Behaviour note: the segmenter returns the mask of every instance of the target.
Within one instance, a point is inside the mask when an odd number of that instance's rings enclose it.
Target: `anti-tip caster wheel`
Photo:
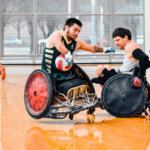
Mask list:
[[[148,111],[148,113],[147,118],[150,119],[150,111]]]
[[[73,113],[69,114],[69,119],[72,120],[73,120],[74,115],[72,114]]]
[[[91,114],[87,113],[86,119],[88,123],[94,123],[95,119],[95,114]]]

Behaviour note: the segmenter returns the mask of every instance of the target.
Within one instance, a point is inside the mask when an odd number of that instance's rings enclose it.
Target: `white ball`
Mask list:
[[[72,63],[68,65],[68,63],[65,59],[65,56],[61,54],[58,56],[57,57],[55,61],[56,68],[61,71],[68,71],[70,68],[71,70],[71,68],[73,64],[73,62],[70,62]]]

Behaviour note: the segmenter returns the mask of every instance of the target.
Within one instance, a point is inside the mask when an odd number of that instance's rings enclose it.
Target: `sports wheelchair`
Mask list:
[[[46,71],[39,69],[36,70],[32,72],[28,78],[25,86],[24,97],[24,98],[26,109],[30,116],[36,119],[39,119],[43,117],[48,118],[58,119],[62,119],[65,118],[69,113],[69,119],[73,119],[74,114],[75,114],[81,111],[88,109],[87,115],[88,113],[89,115],[88,120],[92,120],[93,121],[95,120],[95,116],[93,113],[98,102],[98,99],[95,93],[95,91],[93,85],[91,81],[87,75],[77,64],[73,64],[72,68],[67,72],[68,76],[64,79],[60,79],[62,78],[55,79],[52,75],[49,75]]]
[[[87,113],[87,122],[94,122],[95,118],[94,112],[96,107],[101,107],[101,103],[104,109],[108,112],[114,116],[119,117],[130,117],[139,114],[145,113],[147,116],[150,109],[150,87],[147,81],[142,82],[142,86],[139,88],[132,87],[131,84],[132,81],[135,76],[127,74],[118,74],[112,77],[106,81],[102,90],[101,97],[101,102],[95,92],[94,86],[88,76],[75,62],[69,72],[68,76],[64,79],[56,79],[51,75],[49,75],[46,71],[39,69],[32,72],[28,78],[25,87],[24,96],[24,100],[26,109],[30,116],[36,119],[45,118],[62,119],[68,116],[72,120],[74,115],[84,110],[88,110]]]

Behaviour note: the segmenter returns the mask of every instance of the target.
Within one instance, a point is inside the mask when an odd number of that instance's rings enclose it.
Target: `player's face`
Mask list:
[[[123,38],[119,36],[116,36],[114,39],[115,44],[120,50],[124,50],[125,48],[126,42],[127,40],[126,36]]]
[[[70,40],[75,40],[78,36],[81,29],[81,27],[79,25],[75,24],[73,26],[69,27],[67,27],[67,38]]]

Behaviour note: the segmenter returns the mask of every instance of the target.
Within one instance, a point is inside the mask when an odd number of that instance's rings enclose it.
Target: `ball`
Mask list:
[[[65,60],[65,56],[61,54],[62,55],[57,56],[56,60],[55,61],[56,68],[61,71],[66,71],[70,70],[73,64],[73,62],[68,62]]]

